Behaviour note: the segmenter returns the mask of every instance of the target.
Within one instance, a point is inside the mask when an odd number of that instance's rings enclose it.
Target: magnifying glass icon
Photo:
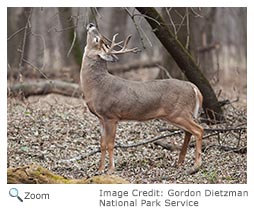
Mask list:
[[[23,202],[23,200],[18,194],[18,189],[16,188],[11,188],[9,191],[9,195],[12,197],[17,197],[20,202]]]

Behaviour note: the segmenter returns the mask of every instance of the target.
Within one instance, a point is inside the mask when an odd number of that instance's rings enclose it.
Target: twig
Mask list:
[[[47,74],[45,74],[40,70],[42,69],[40,69],[31,63],[27,60],[23,58],[23,62],[25,62],[26,63],[39,72],[40,72],[40,73],[45,79],[49,80],[49,78],[45,75]]]
[[[96,149],[91,152],[87,153],[83,155],[80,155],[76,157],[69,159],[63,160],[59,160],[58,163],[69,163],[80,160],[84,159],[90,156],[100,152],[100,149],[98,148]]]
[[[101,14],[99,12],[95,6],[94,8],[90,8],[91,13],[93,17],[96,27],[98,27],[98,23],[96,17],[97,17],[96,14],[98,15],[99,19],[102,19],[103,18]]]
[[[183,25],[184,22],[186,17],[186,12],[183,17],[177,10],[175,10],[176,14],[182,19],[177,30],[177,34],[178,33]]]
[[[161,69],[159,70],[162,70],[168,78],[169,79],[173,78],[172,77],[169,73],[169,71],[163,66],[157,63],[156,65]]]
[[[77,33],[77,28],[74,28],[73,37],[72,43],[71,46],[68,51],[67,56],[68,57],[69,57],[72,50],[76,41]],[[78,26],[79,17],[80,13],[80,8],[78,8],[78,14],[77,14],[75,26]]]
[[[221,132],[236,131],[245,130],[248,128],[244,126],[245,127],[236,127],[220,128],[204,128],[204,131],[209,132],[219,132],[223,133]],[[160,130],[160,132],[167,131],[172,131],[172,129],[166,128],[160,128],[159,132]],[[241,125],[245,125],[247,123],[241,123],[243,124],[239,124]],[[205,139],[205,136],[204,137]]]
[[[22,27],[16,31],[11,35],[7,38],[7,42],[8,41],[11,39],[20,32],[26,29],[24,28],[26,27]]]
[[[177,40],[177,31],[176,26],[174,22],[170,13],[170,12],[172,8],[166,8],[166,11],[172,26],[174,31],[175,37]]]
[[[98,16],[100,20],[101,19],[104,17],[99,13],[99,12],[97,8],[96,7],[92,8],[90,8],[94,10],[94,13],[95,11]]]
[[[72,43],[68,51],[67,56],[68,57],[69,57],[72,50],[74,46],[76,39],[76,30],[74,30]]]
[[[142,42],[142,46],[145,50],[146,48],[145,49],[144,39],[141,34],[139,27],[135,21],[135,17],[134,14],[131,13],[127,7],[124,8],[124,9],[127,13],[131,19],[134,24],[135,27],[137,31],[140,38],[141,44]]]
[[[143,14],[133,14],[133,17],[138,16],[140,16],[151,20],[158,24],[160,27],[161,23],[160,22],[153,18],[147,15]]]
[[[173,136],[179,134],[180,134],[183,132],[179,130],[177,131],[175,131],[175,132],[160,136],[150,139],[149,139],[135,143],[127,144],[119,144],[114,147],[117,148],[125,148],[136,147],[141,145],[145,145],[146,144],[151,143],[164,138]]]
[[[211,132],[215,132],[213,131],[219,132],[223,132],[234,131],[238,131],[245,130],[248,128],[246,127],[230,127],[228,128],[204,128],[204,131]]]
[[[43,75],[40,71],[40,70],[44,70],[45,66],[45,55],[46,43],[44,38],[43,35],[32,32],[31,33],[31,34],[38,37],[42,40],[43,46],[43,63],[41,68],[39,68],[41,69],[37,68],[41,74],[45,77],[46,76],[43,72]],[[23,60],[24,62],[24,57]]]
[[[190,8],[192,12],[194,15],[194,17],[199,17],[203,18],[203,16],[198,13],[191,7],[192,8]],[[199,10],[201,10],[200,7]]]
[[[186,11],[186,28],[187,32],[186,43],[185,47],[188,51],[190,39],[190,30],[189,15],[189,10],[187,6]]]
[[[230,152],[234,152],[239,154],[243,154],[247,153],[247,146],[239,147],[232,147],[224,146],[220,146],[220,149],[227,152],[227,153]]]
[[[22,47],[20,51],[21,53],[20,57],[19,68],[21,68],[23,60],[25,48],[27,36],[28,30],[30,27],[30,20],[32,13],[33,8],[31,8],[29,12],[29,16],[28,16],[26,24],[24,28],[24,34],[23,38]]]

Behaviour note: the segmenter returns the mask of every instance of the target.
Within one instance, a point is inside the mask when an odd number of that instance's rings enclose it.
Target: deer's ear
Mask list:
[[[112,54],[113,55],[109,55],[103,52],[104,53],[100,53],[98,54],[100,58],[108,62],[114,62],[118,61],[118,57]]]

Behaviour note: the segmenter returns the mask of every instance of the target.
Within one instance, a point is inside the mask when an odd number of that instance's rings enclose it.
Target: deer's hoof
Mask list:
[[[115,170],[113,169],[115,168],[109,168],[109,170],[107,172],[108,176],[109,175],[113,174]]]
[[[94,175],[101,175],[105,173],[104,170],[97,170]]]
[[[192,175],[196,173],[200,170],[201,165],[196,165],[186,171],[186,175]]]

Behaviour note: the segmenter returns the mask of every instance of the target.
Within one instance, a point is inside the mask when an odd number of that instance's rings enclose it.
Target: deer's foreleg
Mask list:
[[[106,150],[108,150],[109,156],[109,168],[108,173],[112,173],[114,170],[114,161],[113,157],[114,145],[116,130],[117,121],[113,120],[104,119],[101,123],[102,123],[101,128],[101,158],[99,170],[101,171],[104,170],[105,166],[105,160]]]

